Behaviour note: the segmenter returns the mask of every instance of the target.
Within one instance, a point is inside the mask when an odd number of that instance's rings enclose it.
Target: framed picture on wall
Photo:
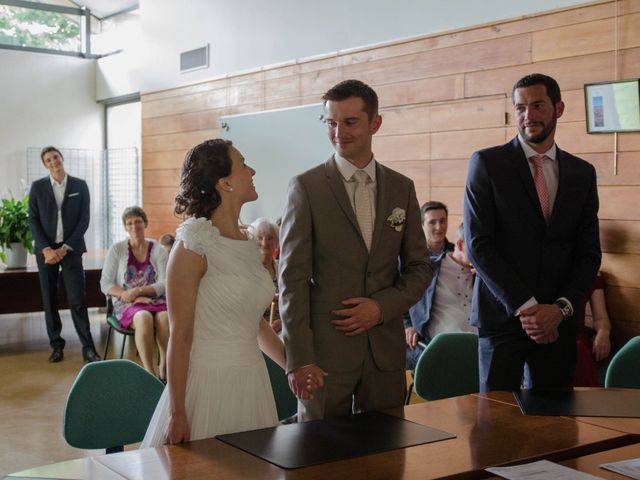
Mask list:
[[[640,131],[640,81],[636,79],[588,84],[584,85],[586,113],[587,133],[595,133],[629,132]]]

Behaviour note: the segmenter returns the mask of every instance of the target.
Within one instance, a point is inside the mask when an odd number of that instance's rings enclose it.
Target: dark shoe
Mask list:
[[[59,362],[64,358],[63,349],[61,348],[54,348],[51,354],[47,360],[51,363],[55,363]]]
[[[101,358],[94,349],[90,349],[83,352],[83,357],[85,361],[85,363],[89,363],[102,360],[101,359]]]

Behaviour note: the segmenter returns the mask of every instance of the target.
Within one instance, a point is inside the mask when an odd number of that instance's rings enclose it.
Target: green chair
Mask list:
[[[478,392],[479,388],[478,345],[478,338],[476,334],[463,332],[438,333],[427,345],[416,365],[414,383],[415,392],[422,398],[426,400],[435,400]]]
[[[115,359],[85,364],[79,373],[68,394],[63,419],[63,435],[68,444],[74,447],[84,449],[106,449],[106,453],[122,452],[124,445],[141,442],[165,385],[137,364],[129,360]]]
[[[267,368],[275,400],[279,421],[290,420],[297,412],[297,399],[290,389],[288,383],[288,379],[283,369],[266,355],[263,354]]]
[[[628,341],[612,358],[607,369],[605,379],[605,388],[640,388],[640,336],[636,336]]]
[[[111,296],[107,295],[107,308],[106,321],[109,328],[106,340],[103,358],[106,361],[112,332],[114,330],[123,335],[120,358],[123,359],[127,336],[135,336],[135,330],[130,327],[125,329],[121,328],[120,323],[115,315],[113,311],[113,305]]]

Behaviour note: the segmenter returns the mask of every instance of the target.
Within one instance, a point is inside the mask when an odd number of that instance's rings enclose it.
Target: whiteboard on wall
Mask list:
[[[333,149],[327,137],[326,126],[322,120],[323,108],[322,103],[298,107],[247,114],[220,117],[220,133],[223,138],[231,140],[244,157],[247,164],[256,170],[254,181],[259,197],[257,201],[245,204],[241,213],[241,220],[245,223],[250,223],[258,217],[265,217],[273,222],[281,216],[285,203],[289,181],[294,176],[322,163],[333,154]]]

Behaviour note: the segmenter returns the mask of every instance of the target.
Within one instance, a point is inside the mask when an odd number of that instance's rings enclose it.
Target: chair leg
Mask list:
[[[121,354],[120,358],[122,359],[124,355],[124,353],[126,342],[127,336],[126,334],[122,334],[123,338],[121,350]]]
[[[408,388],[405,395],[405,400],[404,404],[407,405],[411,404],[410,403],[412,393],[414,384],[412,382],[411,384]]]
[[[107,357],[109,346],[111,335],[112,330],[113,328],[109,325],[108,335],[107,336],[104,354],[103,357],[103,359],[107,360]]]

